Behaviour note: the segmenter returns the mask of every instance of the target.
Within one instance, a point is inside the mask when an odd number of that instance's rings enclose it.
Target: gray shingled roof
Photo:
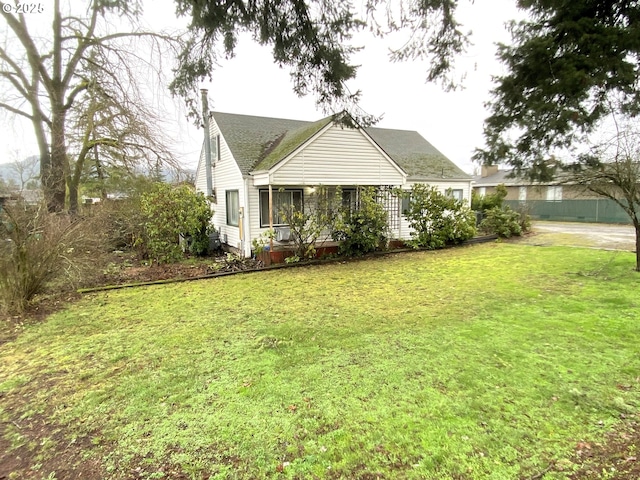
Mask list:
[[[503,183],[506,186],[510,186],[527,185],[531,183],[521,178],[511,176],[513,170],[499,170],[499,171],[491,175],[484,177],[478,176],[474,176],[475,185],[476,187],[489,186],[496,186]]]
[[[525,186],[534,185],[538,186],[545,185],[556,185],[564,183],[572,183],[566,181],[570,178],[570,174],[561,172],[557,173],[552,180],[546,181],[536,181],[512,175],[513,170],[499,170],[499,171],[491,175],[485,177],[477,176],[473,177],[475,187],[491,187],[503,184],[506,186]]]
[[[385,129],[372,127],[364,129],[382,149],[406,171],[410,180],[424,180],[437,178],[450,179],[471,179],[470,175],[464,172],[416,131]]]
[[[334,117],[330,116],[316,122],[312,122],[214,112],[212,114],[238,164],[243,175],[248,175],[251,171],[267,169],[276,164],[329,123]],[[407,172],[410,180],[442,178],[447,179],[467,179],[471,178],[415,131],[397,130],[377,128],[364,129],[378,145],[402,168]]]

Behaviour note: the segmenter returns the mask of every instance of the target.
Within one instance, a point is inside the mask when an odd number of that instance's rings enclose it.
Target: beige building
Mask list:
[[[489,166],[482,166],[480,175],[474,177],[474,185],[473,189],[478,195],[494,194],[497,186],[503,183],[507,190],[507,196],[505,200],[525,202],[530,201],[550,201],[598,199],[599,197],[582,186],[572,184],[564,182],[553,182],[541,183],[532,182],[511,175],[511,170],[500,170],[496,164]]]
[[[481,196],[495,193],[497,185],[503,184],[506,188],[507,192],[505,203],[515,209],[526,209],[527,213],[534,219],[566,221],[613,223],[629,223],[630,219],[621,207],[612,200],[601,197],[581,186],[565,182],[536,183],[512,176],[510,170],[501,170],[496,166],[483,166],[480,175],[474,177],[473,191]]]

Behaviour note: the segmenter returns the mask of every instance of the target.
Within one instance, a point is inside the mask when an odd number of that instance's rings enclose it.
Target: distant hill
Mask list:
[[[31,156],[19,162],[0,163],[0,176],[6,183],[14,183],[19,186],[23,180],[26,184],[31,180],[38,180],[40,168],[38,156]],[[22,181],[20,174],[22,171]]]
[[[6,183],[14,183],[19,186],[21,182],[19,171],[21,167],[23,171],[23,177],[25,181],[39,177],[40,168],[38,156],[31,156],[20,162],[18,168],[13,162],[5,163],[0,163],[0,176]],[[172,170],[167,169],[163,169],[161,173],[165,181],[171,183],[180,180],[184,180],[186,174],[187,178],[195,178],[196,173],[194,169],[185,169],[183,174],[179,176],[175,174]]]

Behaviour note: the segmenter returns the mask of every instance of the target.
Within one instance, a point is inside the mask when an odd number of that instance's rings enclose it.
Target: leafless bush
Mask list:
[[[102,235],[103,247],[109,250],[127,250],[136,247],[137,240],[143,235],[143,217],[140,211],[140,206],[138,196],[120,200],[110,200],[101,202],[93,206],[84,213],[96,230],[100,231]]]
[[[10,206],[5,206],[0,217],[0,296],[1,303],[0,309],[7,313],[22,313],[38,294],[42,293],[48,286],[74,278],[78,278],[84,260],[96,255],[97,249],[98,232],[84,218],[60,214],[49,214],[45,205],[33,206],[19,202]]]

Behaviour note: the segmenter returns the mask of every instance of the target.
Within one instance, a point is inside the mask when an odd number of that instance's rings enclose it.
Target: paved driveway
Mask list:
[[[533,235],[528,236],[523,240],[527,243],[542,245],[553,245],[580,246],[630,251],[635,251],[635,232],[632,225],[618,225],[571,222],[534,221],[533,226]]]

